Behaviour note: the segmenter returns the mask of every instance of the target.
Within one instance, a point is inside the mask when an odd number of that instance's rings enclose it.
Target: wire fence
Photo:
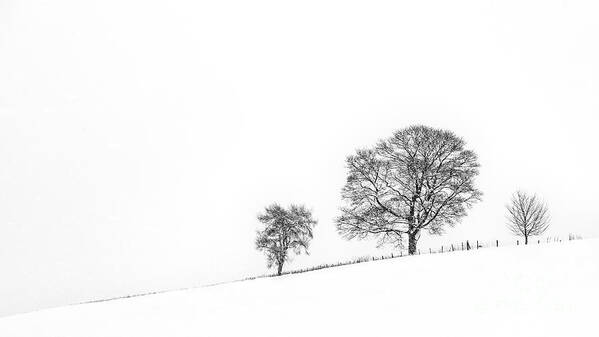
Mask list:
[[[568,238],[563,238],[559,236],[550,236],[542,238],[529,238],[527,244],[523,239],[509,240],[470,240],[460,241],[442,245],[436,248],[430,247],[422,249],[417,249],[416,255],[445,253],[457,251],[463,251],[487,248],[507,247],[509,246],[530,245],[561,242],[566,241],[578,240],[582,239],[582,236],[575,234],[568,234]],[[392,253],[387,255],[375,256],[369,258],[373,261],[401,257],[409,255],[403,250],[398,253]]]
[[[522,239],[510,240],[500,240],[496,239],[483,241],[479,240],[468,240],[450,243],[434,248],[417,249],[416,255],[448,253],[458,251],[464,251],[491,248],[526,245]],[[322,264],[310,267],[284,271],[281,275],[286,275],[302,273],[328,268],[332,268],[347,265],[398,258],[409,256],[405,250],[394,253],[372,256],[363,256],[341,262]],[[565,241],[580,240],[582,236],[574,234],[569,234],[567,238],[563,238],[559,236],[550,236],[542,238],[529,238],[528,245],[544,244],[549,243],[556,243]],[[279,276],[275,273],[243,278],[237,281],[253,280],[254,279]]]
[[[512,246],[522,245],[525,243],[520,239],[516,240],[505,241],[497,240],[484,241],[474,240],[469,240],[451,243],[447,245],[442,245],[436,249],[430,248],[417,250],[416,255],[448,253],[458,251],[481,249],[488,248]],[[302,273],[347,265],[398,258],[409,256],[406,252],[400,251],[401,252],[378,256],[363,256],[340,262],[321,264],[316,266],[286,271],[280,275],[286,275]],[[194,289],[198,286],[173,289],[163,290],[134,294],[123,296],[72,303],[72,305],[80,304],[101,302],[158,294],[172,291]],[[528,245],[536,244],[553,243],[566,241],[579,240],[583,239],[581,235],[569,234],[567,239],[556,236],[546,237],[542,239],[530,239]],[[238,280],[221,282],[204,285],[199,287],[208,287],[224,284],[279,276],[275,273],[246,277]]]

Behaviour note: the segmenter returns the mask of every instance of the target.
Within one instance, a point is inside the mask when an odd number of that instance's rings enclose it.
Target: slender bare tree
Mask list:
[[[523,236],[525,240],[525,244],[528,244],[528,240],[530,236],[542,235],[547,229],[550,223],[550,218],[547,206],[544,202],[539,199],[536,194],[532,196],[521,191],[518,191],[512,195],[511,203],[505,206],[508,212],[506,217],[508,221],[508,227],[512,233],[519,236]]]
[[[257,249],[264,252],[267,258],[267,264],[268,268],[276,266],[278,275],[281,275],[284,263],[290,260],[290,251],[300,255],[303,250],[308,255],[308,247],[310,242],[313,237],[313,227],[318,223],[312,216],[311,212],[302,205],[291,205],[287,210],[276,203],[266,207],[263,214],[258,215],[258,220],[266,226],[262,230],[257,230],[256,247]]]
[[[482,194],[474,185],[474,180],[478,173],[479,164],[475,152],[465,149],[465,141],[450,131],[421,126],[412,126],[395,132],[392,137],[381,142],[372,149],[359,150],[347,158],[347,165],[349,172],[346,184],[342,190],[342,196],[347,205],[341,208],[342,214],[336,219],[337,231],[347,239],[377,237],[379,245],[392,244],[399,248],[403,248],[403,238],[408,237],[408,254],[414,254],[417,250],[417,242],[423,229],[432,234],[442,234],[446,225],[453,226],[465,216],[468,208],[481,199]]]

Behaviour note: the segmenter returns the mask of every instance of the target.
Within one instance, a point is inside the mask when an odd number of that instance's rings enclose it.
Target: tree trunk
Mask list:
[[[525,245],[529,244],[528,243],[528,237],[529,236],[525,235]]]
[[[409,255],[413,255],[416,254],[417,250],[417,243],[418,237],[417,239],[418,233],[418,231],[413,231],[415,232],[408,233],[408,253]]]
[[[277,267],[277,274],[279,277],[282,273],[283,266],[283,262],[278,262]]]

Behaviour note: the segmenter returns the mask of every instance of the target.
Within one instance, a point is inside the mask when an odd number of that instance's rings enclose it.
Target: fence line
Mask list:
[[[73,305],[102,302],[144,296],[175,291],[187,290],[202,287],[210,287],[223,284],[232,283],[263,278],[268,278],[278,276],[274,273],[272,274],[266,274],[248,277],[236,280],[218,282],[199,286],[195,286],[173,289],[160,290],[121,296],[79,302],[70,304]],[[397,258],[408,256],[401,251],[397,254],[391,253],[390,255],[372,256],[364,256],[341,262],[325,264],[322,264],[317,266],[287,271],[283,271],[282,275],[294,274],[341,266],[388,259]],[[430,254],[445,253],[459,251],[459,247],[464,251],[464,241],[462,241],[460,246],[454,246],[454,242],[447,246],[450,249],[444,250],[443,244],[436,252],[429,248]],[[537,244],[543,243],[562,242],[562,239],[558,237],[547,237],[545,240],[537,239]],[[584,239],[580,235],[568,234],[568,241]],[[479,241],[476,241],[476,249],[494,247],[491,245],[480,245]],[[495,247],[500,247],[500,240],[495,240]],[[466,246],[472,249],[469,245],[469,240],[466,240]],[[509,246],[514,245],[502,245],[502,247]],[[518,246],[520,240],[516,240]],[[417,253],[420,254],[420,249]]]
[[[489,248],[506,247],[524,244],[520,240],[510,241],[506,244],[497,239],[493,240],[482,242],[478,240],[469,240],[461,241],[459,245],[455,245],[451,243],[447,246],[441,245],[438,249],[428,248],[428,254],[450,253],[449,252]],[[404,254],[404,250],[400,250],[398,254],[393,252],[389,255],[363,256],[350,260],[334,263],[321,264],[316,266],[292,270],[284,271],[281,275],[295,274],[329,268],[366,262],[384,260],[409,256],[408,254]],[[529,240],[529,245],[545,243],[560,242],[566,241],[558,236],[550,236],[543,239]],[[245,278],[239,281],[261,278],[272,277],[277,276],[275,273]],[[569,233],[567,241],[580,240],[582,236]],[[416,255],[422,255],[421,249],[418,249]],[[451,249],[445,250],[444,247],[448,247]],[[425,250],[425,255],[427,254]]]
[[[497,239],[488,241],[470,240],[468,239],[457,243],[453,242],[448,245],[442,245],[437,249],[430,247],[428,249],[428,254],[434,254],[451,252],[456,251],[464,251],[485,248],[492,248],[524,245],[524,242],[519,239],[507,241],[501,241]],[[539,238],[529,239],[528,245],[557,242],[569,241],[582,239],[582,236],[573,234],[569,234],[567,239],[556,236],[551,236],[543,238]],[[424,254],[419,248],[417,251],[417,255]],[[386,258],[392,257],[394,255],[392,254]],[[399,257],[396,254],[395,257]]]

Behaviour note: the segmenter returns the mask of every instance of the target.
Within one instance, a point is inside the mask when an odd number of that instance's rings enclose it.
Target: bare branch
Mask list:
[[[526,245],[530,236],[535,236],[542,235],[548,228],[550,224],[550,218],[547,205],[535,195],[529,195],[521,191],[517,191],[512,196],[510,204],[506,205],[507,214],[506,218],[508,222],[508,228],[514,235],[523,236],[525,240]]]

